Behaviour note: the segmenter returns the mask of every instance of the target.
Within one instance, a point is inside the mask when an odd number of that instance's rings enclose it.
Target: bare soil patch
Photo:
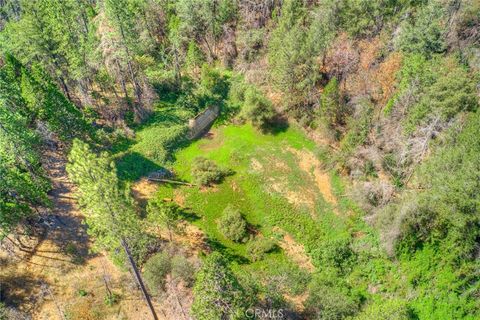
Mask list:
[[[296,242],[294,238],[289,234],[285,232],[279,228],[274,228],[278,231],[284,234],[283,239],[279,243],[279,245],[291,259],[301,267],[311,272],[315,271],[315,268],[312,262],[310,257],[306,254],[304,246]]]
[[[305,150],[300,151],[289,147],[289,151],[293,153],[297,156],[300,168],[309,174],[313,177],[316,184],[322,195],[327,202],[333,205],[337,205],[337,200],[332,191],[330,178],[328,174],[322,170],[321,162],[316,158],[314,154],[309,151]]]

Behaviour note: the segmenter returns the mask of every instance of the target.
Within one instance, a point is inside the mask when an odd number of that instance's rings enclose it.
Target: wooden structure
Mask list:
[[[188,139],[194,139],[198,138],[208,131],[213,123],[219,115],[220,111],[219,107],[215,105],[209,107],[200,113],[195,116],[195,118],[189,120],[189,132]]]

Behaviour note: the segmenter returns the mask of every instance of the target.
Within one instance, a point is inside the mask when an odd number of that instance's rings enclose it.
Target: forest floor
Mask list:
[[[61,147],[52,145],[43,152],[45,169],[52,182],[52,189],[49,193],[52,204],[51,209],[42,209],[40,222],[35,226],[34,235],[13,239],[16,245],[10,242],[0,250],[1,272],[0,279],[5,300],[11,305],[39,320],[65,319],[149,319],[148,310],[145,306],[141,294],[131,276],[128,272],[119,270],[104,254],[93,254],[89,253],[90,245],[85,225],[81,223],[83,218],[75,200],[74,187],[68,178],[65,169],[66,159]],[[105,304],[106,285],[120,297],[119,303],[110,307]]]

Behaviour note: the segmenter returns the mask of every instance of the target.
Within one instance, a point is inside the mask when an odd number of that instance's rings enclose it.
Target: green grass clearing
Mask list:
[[[276,269],[279,263],[289,263],[284,252],[278,252],[267,255],[264,261],[252,263],[248,261],[244,243],[235,243],[225,238],[217,229],[217,222],[227,204],[232,204],[240,210],[252,228],[263,236],[280,240],[287,232],[299,243],[304,245],[307,252],[313,257],[325,237],[347,233],[347,226],[343,217],[336,215],[329,204],[324,201],[310,173],[299,168],[299,158],[291,150],[298,150],[315,154],[317,150],[313,142],[307,139],[299,129],[291,127],[274,135],[261,133],[248,124],[239,126],[222,126],[214,129],[211,136],[197,141],[176,153],[176,161],[171,165],[179,179],[191,181],[191,163],[199,155],[215,161],[220,166],[234,170],[235,174],[226,178],[222,183],[209,188],[161,186],[159,192],[162,197],[174,197],[175,192],[185,199],[185,205],[198,216],[192,222],[205,232],[212,245],[241,264],[249,264],[249,268],[263,269],[267,268]]]

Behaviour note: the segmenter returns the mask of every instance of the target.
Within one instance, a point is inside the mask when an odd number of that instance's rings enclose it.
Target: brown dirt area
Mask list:
[[[291,259],[301,267],[311,272],[315,271],[315,268],[312,262],[310,257],[306,254],[304,246],[296,242],[294,238],[289,234],[285,232],[276,226],[275,230],[283,234],[284,234],[283,239],[279,243],[279,245]]]
[[[313,177],[315,182],[322,195],[327,202],[335,206],[337,204],[337,200],[332,191],[331,186],[331,182],[328,173],[322,170],[321,162],[316,158],[314,154],[309,151],[305,150],[300,151],[289,147],[289,151],[293,153],[297,156],[300,168],[309,174]]]

